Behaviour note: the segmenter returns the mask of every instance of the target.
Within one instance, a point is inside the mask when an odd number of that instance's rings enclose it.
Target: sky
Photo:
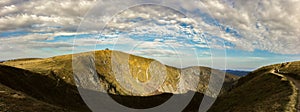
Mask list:
[[[21,58],[41,58],[87,51],[99,50],[107,48],[121,51],[158,60],[166,64],[177,67],[186,67],[199,65],[222,69],[247,70],[253,70],[262,66],[277,63],[300,60],[300,0],[294,0],[220,0],[147,0],[143,1],[133,0],[121,1],[87,0],[0,0],[0,60],[5,60]]]

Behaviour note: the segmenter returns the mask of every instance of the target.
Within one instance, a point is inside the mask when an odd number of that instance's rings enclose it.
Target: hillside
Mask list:
[[[34,111],[51,112],[55,111],[58,112],[62,112],[66,111],[65,109],[49,104],[38,100],[34,98],[29,96],[24,93],[14,90],[2,84],[0,84],[0,108],[1,112],[18,112],[23,111],[30,112]]]
[[[237,84],[229,91],[219,97],[214,105],[210,110],[212,112],[216,112],[223,111],[228,112],[235,111],[233,112],[248,111],[263,111],[278,112],[287,111],[289,112],[296,111],[297,103],[299,100],[299,91],[296,90],[299,88],[299,83],[300,81],[296,79],[300,74],[299,69],[300,71],[300,62],[288,62],[290,63],[285,63],[266,66],[254,71],[250,73],[246,76],[239,79]]]
[[[300,80],[300,61],[296,61],[298,62],[291,62],[285,63],[274,65],[275,66],[276,66],[277,71],[275,72],[279,72],[278,73],[286,75],[294,78]]]
[[[210,75],[222,76],[224,72],[206,67],[190,67],[181,69],[162,64],[158,61],[117,51],[105,50],[101,50],[101,51],[89,52],[71,55],[58,56],[47,58],[36,58],[20,59],[5,61],[0,63],[0,85],[8,89],[2,89],[0,91],[12,90],[27,98],[32,99],[29,103],[35,104],[35,101],[43,105],[51,105],[43,108],[38,106],[32,109],[47,111],[51,110],[64,111],[90,111],[81,98],[77,89],[78,87],[91,94],[96,94],[102,96],[108,93],[110,97],[122,105],[139,109],[149,108],[163,103],[174,95],[184,99],[186,95],[192,91],[196,92],[192,100],[184,110],[185,111],[194,111],[198,110],[200,102],[208,86]],[[122,81],[132,81],[131,77],[137,82],[146,82],[152,79],[158,80],[156,76],[160,76],[161,73],[166,75],[158,78],[165,78],[165,81],[161,82],[157,91],[151,92],[146,91],[139,83],[131,82],[130,86],[134,87],[135,91],[133,92],[121,86]],[[10,111],[16,109],[24,111],[28,110],[29,111],[27,107],[36,106],[34,105],[27,105],[25,108],[21,100],[14,104],[20,108],[11,108],[11,103],[8,98],[0,107]],[[229,89],[238,78],[238,77],[230,74],[226,74],[222,91],[222,93]],[[88,82],[92,82],[103,88],[100,90],[93,88],[95,85],[90,86]],[[73,65],[80,65],[75,69],[76,73],[74,78]],[[147,88],[152,88],[152,84],[148,84]],[[5,95],[0,93],[1,97],[8,97]],[[95,69],[95,73],[90,70]],[[210,96],[213,94],[205,94],[206,95]],[[116,108],[111,108],[108,110],[112,110]],[[103,101],[104,104],[109,102]],[[95,55],[95,59],[91,57]],[[124,77],[120,77],[120,73]],[[100,96],[99,100],[103,100]],[[123,66],[127,64],[129,66]],[[94,76],[98,78],[96,80]],[[116,76],[119,80],[117,81]]]
[[[102,50],[101,51],[89,52],[72,55],[67,55],[41,59],[41,58],[11,60],[0,63],[0,110],[15,111],[50,111],[54,110],[58,112],[73,111],[91,111],[85,104],[81,98],[77,89],[77,86],[92,95],[99,96],[104,96],[107,92],[110,97],[120,104],[129,107],[139,109],[149,108],[160,105],[165,102],[174,95],[183,98],[192,91],[196,92],[191,101],[183,111],[186,112],[197,111],[204,95],[211,96],[211,94],[202,94],[207,90],[209,75],[214,75],[221,76],[222,71],[205,67],[190,67],[181,69],[162,64],[155,60],[132,55],[118,51]],[[300,62],[291,62],[266,66],[256,70],[241,78],[240,79],[236,76],[226,73],[222,93],[209,111],[214,112],[224,112],[275,111],[279,112],[286,111],[294,111],[300,107],[298,102],[300,101],[299,93],[300,83]],[[164,72],[165,77],[158,77],[166,79],[156,91],[150,93],[138,85],[138,83],[130,82],[130,85],[136,88],[134,93],[121,86],[124,82],[133,80],[128,77],[133,77],[135,82],[147,82],[156,75]],[[94,89],[94,85],[85,82],[92,82],[101,86],[103,90]],[[107,111],[111,111],[118,108],[111,107],[107,107]],[[101,97],[92,97],[96,100],[106,100]],[[75,79],[72,68],[76,64],[75,75]],[[108,101],[103,101],[101,105],[109,105]],[[96,69],[96,74],[89,70]],[[96,75],[98,79],[93,78],[89,77]],[[126,77],[120,77],[120,74]]]
[[[60,85],[56,85],[56,81],[40,74],[35,73],[25,70],[4,65],[0,65],[0,111],[9,112],[74,112],[87,112],[91,111],[85,104],[79,95],[77,90],[75,87],[65,83]],[[138,109],[142,109],[154,107],[159,105],[167,101],[167,100],[174,95],[170,93],[163,93],[163,94],[144,97],[138,96],[128,96],[109,94],[110,98],[114,99],[118,103],[128,107]],[[194,111],[198,109],[203,95],[202,93],[196,93],[189,104],[184,110],[187,111]],[[84,91],[95,95],[91,98],[101,101],[99,105],[110,105],[103,96],[106,96],[106,93],[99,92],[95,91],[85,90]],[[118,108],[112,107],[107,107],[107,111],[119,111]],[[182,99],[186,97],[186,94],[178,94],[177,93],[176,97]],[[193,94],[191,91],[187,94]],[[105,111],[102,108],[101,111]]]
[[[94,67],[96,69],[97,73],[96,73],[101,83],[101,87],[105,89],[101,92],[107,92],[113,94],[119,95],[140,96],[148,96],[155,95],[163,93],[169,93],[180,94],[185,93],[189,91],[196,91],[202,93],[208,88],[208,84],[209,78],[211,73],[215,73],[211,75],[218,75],[223,73],[221,71],[204,67],[192,67],[181,69],[163,65],[155,60],[132,55],[117,51],[105,50],[90,52],[75,54],[74,57],[82,59],[73,62],[83,67],[76,70],[81,70],[80,72]],[[49,58],[41,59],[37,59],[15,60],[3,62],[2,64],[19,68],[23,69],[49,77],[54,80],[56,80],[58,86],[62,82],[75,86],[73,71],[72,66],[72,55],[65,55],[63,56],[58,56]],[[151,93],[144,92],[144,89],[136,89],[135,92],[129,91],[120,85],[120,81],[127,81],[131,79],[122,79],[116,82],[116,77],[118,77],[118,73],[124,75],[135,78],[137,82],[145,82],[151,80],[151,75],[164,72],[166,80],[162,83],[158,90]],[[234,81],[238,79],[238,77],[230,74],[226,74],[225,84],[225,88],[229,88]],[[134,88],[140,87],[134,80],[132,83]],[[89,85],[84,82],[80,82],[80,86],[84,87]],[[84,78],[88,79],[87,75],[77,77],[79,78]],[[119,67],[125,64],[129,65],[126,67]],[[89,80],[96,83],[100,83],[93,80]],[[143,92],[148,94],[138,94]],[[95,58],[91,58],[94,54]],[[91,63],[95,63],[95,65],[91,65]],[[164,67],[164,70],[159,69]],[[115,69],[118,69],[117,74]],[[130,73],[127,71],[131,71]],[[199,82],[197,81],[202,80]]]
[[[80,97],[76,87],[65,83],[61,83],[60,85],[56,85],[56,81],[40,74],[21,69],[3,65],[0,65],[0,101],[1,99],[0,106],[0,111],[6,110],[10,112],[19,111],[59,111],[57,112],[64,111],[71,111],[69,110],[78,111],[84,111],[88,110],[87,106],[84,103]]]

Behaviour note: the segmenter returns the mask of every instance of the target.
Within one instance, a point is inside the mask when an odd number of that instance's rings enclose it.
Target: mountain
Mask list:
[[[224,72],[228,73],[241,77],[245,76],[251,71],[247,71],[233,70],[224,70]]]
[[[162,64],[158,61],[117,51],[105,50],[88,52],[71,55],[56,56],[49,58],[43,58],[21,59],[5,61],[0,63],[0,111],[53,111],[62,112],[77,111],[82,112],[87,111],[91,111],[81,98],[78,89],[83,90],[91,95],[98,96],[103,96],[107,94],[115,101],[125,106],[137,109],[145,109],[160,105],[168,100],[171,96],[176,96],[182,99],[193,91],[197,92],[192,98],[190,103],[182,110],[185,112],[198,111],[199,106],[202,101],[203,96],[214,97],[213,95],[204,91],[207,89],[209,79],[212,75],[219,76],[225,72],[219,70],[198,66],[183,68],[181,69]],[[234,75],[226,73],[222,90],[216,101],[210,109],[209,112],[220,112],[271,111],[287,111],[291,112],[296,111],[300,107],[298,102],[300,102],[299,92],[300,84],[300,61],[298,62],[290,62],[265,66],[251,72],[247,75],[240,78]],[[137,82],[147,82],[158,75],[166,81],[162,82],[157,91],[149,92],[144,89],[137,83],[131,82],[130,86],[134,87],[135,91],[128,91],[128,88],[122,86],[122,83],[132,81],[131,77]],[[110,105],[110,103],[101,97],[93,97],[96,101],[101,101],[101,105]],[[118,108],[108,107],[106,111],[111,111]],[[93,84],[100,85],[101,89],[96,88]],[[145,88],[152,88],[152,86],[146,86]],[[94,68],[97,72],[92,72]],[[163,78],[159,75],[164,74]],[[119,77],[120,75],[125,77]]]
[[[196,110],[197,106],[200,102],[199,98],[203,96],[208,87],[209,79],[211,75],[221,76],[225,72],[218,70],[205,67],[196,66],[181,69],[162,64],[155,60],[129,54],[118,51],[104,50],[69,55],[57,56],[49,58],[41,58],[23,59],[11,60],[0,63],[0,84],[17,92],[23,93],[26,96],[44,104],[51,105],[58,110],[65,111],[90,111],[82,100],[76,87],[82,88],[91,93],[100,94],[108,94],[119,103],[135,108],[150,108],[147,106],[156,105],[162,103],[172,95],[184,96],[184,94],[189,94],[189,91],[195,91],[197,93],[190,105],[185,110]],[[162,77],[158,77],[166,79],[160,85],[157,91],[145,91],[154,87],[151,84],[144,89],[137,83],[131,82],[130,85],[136,91],[130,91],[126,88],[122,86],[124,82],[132,81],[132,79],[137,82],[147,82],[153,78],[155,79],[158,74],[166,74]],[[232,85],[239,77],[226,73],[225,77],[225,81],[222,89],[222,93],[230,89]],[[93,88],[99,85],[102,89]],[[205,95],[212,96],[208,91]],[[139,104],[131,102],[146,102]],[[97,85],[92,85],[87,82],[91,82]],[[90,69],[96,69],[95,73]],[[73,69],[74,65],[78,68]],[[120,75],[125,77],[119,77]]]
[[[141,93],[142,89],[136,89],[135,93],[132,92],[125,89],[119,84],[132,79],[123,80],[123,77],[119,78],[120,74],[127,77],[133,77],[135,80],[132,82],[145,82],[150,80],[151,75],[155,75],[159,73],[165,74],[165,77],[158,77],[161,78],[165,78],[165,81],[160,86],[158,91],[151,93],[142,95],[144,96],[155,95],[163,93],[173,93],[178,94],[185,93],[189,91],[197,91],[203,94],[207,87],[211,72],[214,75],[222,74],[224,72],[206,67],[191,67],[180,69],[166,65],[164,65],[155,60],[141,57],[117,51],[105,50],[99,51],[82,53],[78,54],[75,54],[74,57],[81,58],[74,61],[74,63],[84,67],[73,69],[76,70],[81,70],[78,72],[83,72],[86,70],[94,68],[97,72],[96,75],[100,78],[101,84],[104,89],[102,92],[107,92],[112,94],[123,95],[135,95],[139,96],[142,94],[134,94],[137,93]],[[59,56],[43,59],[38,59],[16,60],[3,62],[4,65],[11,66],[27,70],[44,75],[51,78],[55,80],[59,80],[58,83],[62,80],[67,83],[75,86],[72,64],[72,55],[65,55],[63,56]],[[227,83],[231,83],[235,81],[238,77],[227,73],[225,81]],[[98,80],[89,80],[88,74],[76,77],[82,79],[75,79],[78,80],[84,80],[86,79],[96,84]],[[84,82],[80,82],[79,86],[85,87],[89,85]],[[134,87],[141,86],[136,83],[132,83]],[[149,69],[152,70],[149,74]],[[129,66],[122,66],[127,64]],[[198,82],[201,78],[201,80],[198,84]],[[119,81],[116,80],[117,77]],[[88,73],[89,71],[85,72]]]
[[[292,112],[299,111],[299,103],[299,93],[298,89],[300,88],[300,82],[299,78],[300,74],[300,62],[288,62],[284,63],[266,66],[249,73],[248,75],[239,79],[237,84],[233,86],[233,88],[227,92],[218,97],[218,99],[210,110],[212,112],[217,112],[221,111],[225,112],[256,111],[265,111],[276,112],[274,111],[283,112],[281,111]]]

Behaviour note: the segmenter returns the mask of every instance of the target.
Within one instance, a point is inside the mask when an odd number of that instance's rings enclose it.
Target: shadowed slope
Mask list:
[[[67,110],[60,107],[49,104],[38,100],[19,91],[14,90],[0,83],[0,111],[3,112],[22,112],[20,111],[31,112],[35,111],[44,112],[54,112],[52,111],[59,112],[63,112],[67,111]]]
[[[57,81],[49,78],[50,77],[45,76],[25,70],[20,69],[12,67],[1,65],[0,66],[0,83],[17,91],[19,91],[37,99],[38,100],[45,102],[65,108],[69,110],[75,110],[79,111],[88,110],[77,91],[77,87],[67,84],[62,81],[58,83]]]

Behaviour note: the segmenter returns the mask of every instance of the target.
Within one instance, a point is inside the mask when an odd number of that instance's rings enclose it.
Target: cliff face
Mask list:
[[[81,87],[108,93],[119,95],[142,96],[146,96],[155,95],[163,93],[173,93],[178,94],[185,93],[189,91],[195,91],[203,93],[207,90],[210,77],[211,74],[214,75],[222,76],[223,72],[221,71],[205,67],[190,67],[181,69],[165,65],[155,60],[132,55],[117,51],[103,50],[101,51],[89,52],[72,55],[67,55],[41,59],[37,59],[19,60],[3,62],[2,64],[15,67],[20,68],[44,75],[58,81],[57,82],[58,86],[62,80],[63,81],[71,85],[75,85]],[[235,75],[226,74],[225,84],[227,89],[238,77],[234,76]]]

